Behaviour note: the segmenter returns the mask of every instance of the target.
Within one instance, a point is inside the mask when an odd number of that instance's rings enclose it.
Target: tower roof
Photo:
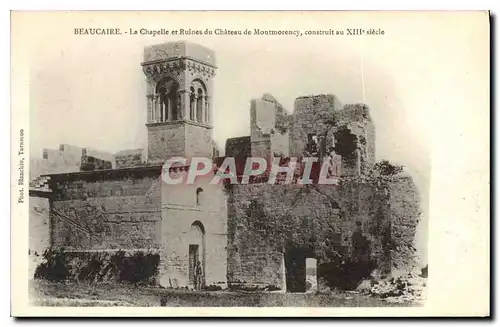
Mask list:
[[[183,41],[176,41],[174,42],[170,42],[148,46],[144,50],[144,63],[165,60],[183,58],[189,58],[201,62],[210,66],[215,67],[216,62],[214,51],[206,47],[199,44]]]

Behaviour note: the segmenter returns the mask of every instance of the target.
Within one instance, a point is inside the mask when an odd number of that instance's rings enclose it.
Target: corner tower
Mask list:
[[[149,46],[144,49],[144,61],[141,65],[147,80],[147,121],[146,125],[148,129],[148,162],[161,162],[173,156],[179,156],[189,158],[196,156],[212,157],[212,137],[213,119],[212,102],[213,86],[212,79],[216,73],[215,55],[213,51],[201,45],[185,42],[171,42],[157,45]]]

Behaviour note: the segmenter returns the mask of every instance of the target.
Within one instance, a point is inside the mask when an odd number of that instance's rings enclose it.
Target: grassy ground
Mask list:
[[[312,294],[257,292],[240,292],[218,291],[214,292],[202,291],[176,290],[142,287],[136,287],[128,285],[104,284],[97,285],[69,283],[64,284],[41,281],[30,281],[30,297],[34,305],[43,306],[136,306],[207,307],[329,307],[363,307],[386,306],[401,306],[401,304],[393,304],[386,302],[381,299],[353,293],[336,293]]]

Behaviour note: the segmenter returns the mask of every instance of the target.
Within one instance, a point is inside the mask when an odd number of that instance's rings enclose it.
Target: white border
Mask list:
[[[390,1],[357,1],[341,2],[333,4],[326,4],[322,1],[317,1],[277,3],[271,3],[271,1],[252,1],[251,5],[240,3],[226,3],[222,1],[210,1],[210,5],[205,1],[194,0],[177,4],[171,3],[167,7],[164,1],[121,3],[119,7],[115,4],[107,3],[101,0],[90,0],[86,1],[74,1],[70,3],[64,3],[56,1],[46,1],[42,2],[32,1],[16,1],[11,3],[3,2],[9,9],[22,10],[104,10],[115,9],[128,10],[181,9],[231,10],[252,9],[270,10],[275,9],[298,10],[296,9],[323,10],[333,9],[342,10],[386,10],[390,9],[415,10],[440,10],[491,9],[498,14],[498,1],[487,1],[477,0],[473,2],[457,1],[450,3],[444,2],[423,0],[412,4],[404,2]],[[1,81],[5,83],[2,89],[5,95],[5,109],[1,111],[3,116],[0,120],[3,125],[0,129],[3,134],[0,138],[1,145],[6,153],[10,153],[10,132],[10,96],[9,91],[10,80],[5,78]],[[9,44],[10,34],[9,27],[10,13],[4,9],[1,33],[5,45]],[[3,183],[5,187],[2,194],[3,208],[10,208],[10,187],[7,191],[7,178],[5,173]],[[9,46],[3,46],[4,66],[6,73],[2,76],[9,76],[10,68],[10,55]],[[4,290],[2,300],[3,308],[10,307],[10,294]],[[0,162],[4,171],[10,171],[10,162],[7,156]],[[2,249],[10,249],[10,235],[4,235]],[[9,278],[10,271],[5,264],[1,272],[6,282]],[[113,323],[109,321],[90,321],[84,323],[91,323],[96,325]],[[8,321],[2,321],[2,325],[14,323],[12,319]],[[494,85],[496,89],[491,91],[496,93],[498,85]],[[275,322],[258,322],[262,323],[277,323]],[[425,324],[432,323],[424,320]],[[69,320],[62,323],[69,324]],[[5,311],[3,317],[7,316]],[[494,200],[498,200],[496,195]],[[7,253],[3,253],[6,258]],[[7,233],[7,229],[3,230]]]

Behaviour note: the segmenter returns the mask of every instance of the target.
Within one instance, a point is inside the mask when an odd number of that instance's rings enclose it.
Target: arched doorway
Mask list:
[[[203,225],[200,221],[196,221],[190,226],[189,237],[189,285],[193,287],[195,286],[196,274],[196,265],[199,261],[201,268],[201,285],[204,285],[205,275],[205,230]]]

